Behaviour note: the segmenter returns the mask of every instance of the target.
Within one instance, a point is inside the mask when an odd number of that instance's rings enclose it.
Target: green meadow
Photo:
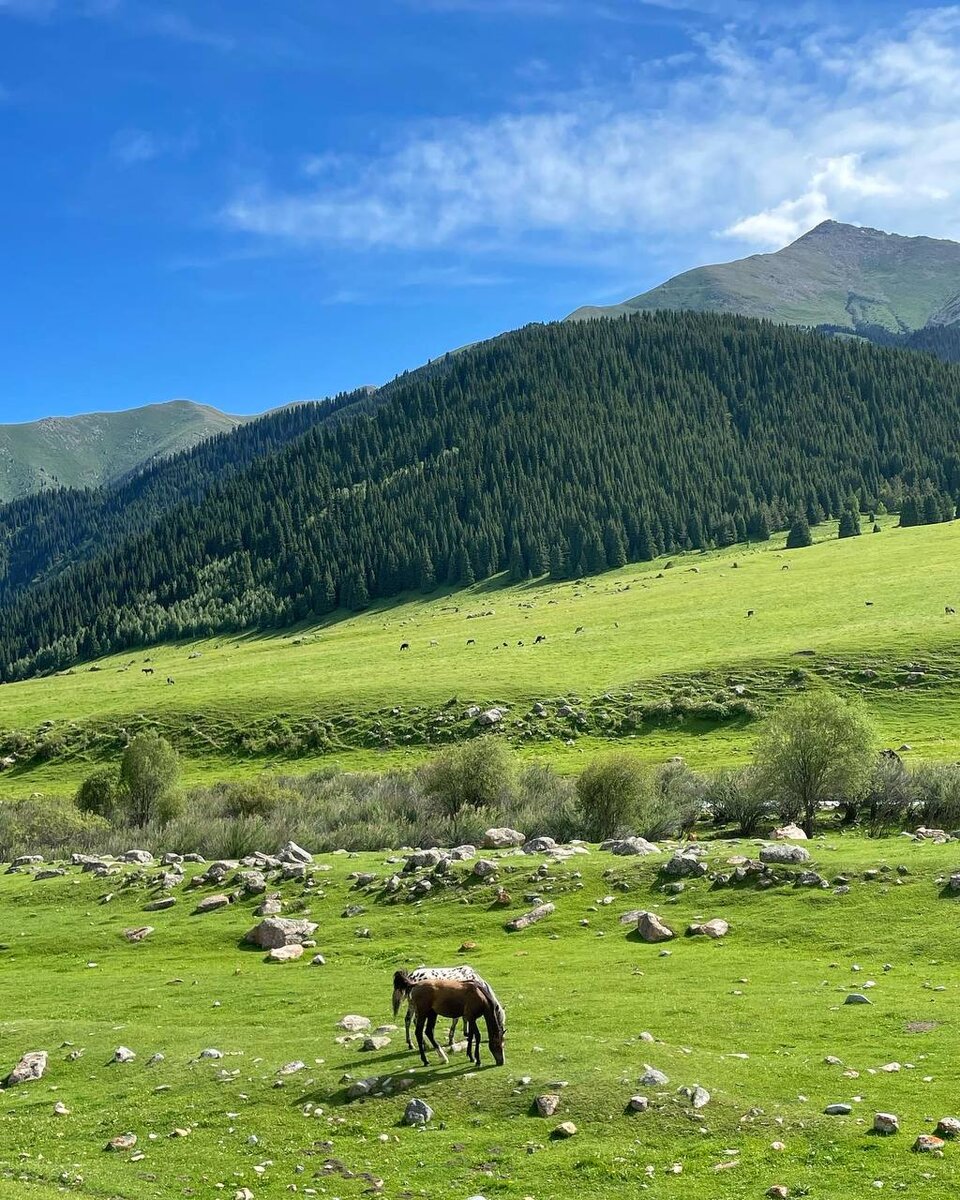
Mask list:
[[[798,687],[831,687],[862,698],[885,745],[909,745],[914,758],[960,759],[960,729],[954,717],[960,694],[960,618],[945,614],[945,606],[960,607],[958,523],[901,529],[885,518],[883,532],[786,552],[781,540],[630,566],[589,580],[508,585],[499,578],[463,591],[405,598],[309,627],[152,647],[78,666],[67,673],[0,687],[0,742],[8,754],[20,738],[29,745],[15,768],[0,774],[0,796],[70,791],[96,762],[115,757],[128,730],[155,726],[179,748],[188,782],[265,769],[304,770],[331,763],[348,768],[374,768],[414,762],[444,740],[474,732],[461,711],[472,704],[508,706],[500,729],[526,756],[545,757],[562,771],[578,770],[585,754],[615,739],[650,760],[681,752],[696,767],[740,762],[756,736],[754,719]],[[537,727],[528,721],[531,704],[546,701],[553,719],[562,701],[613,708],[615,717],[568,726],[556,719]],[[747,701],[748,715],[705,716],[701,704],[731,702],[735,686]],[[660,719],[629,716],[634,706],[679,699],[685,703]],[[435,736],[440,716],[456,718]]]
[[[0,1091],[0,1195],[46,1197],[73,1195],[114,1200],[226,1196],[248,1188],[256,1200],[290,1194],[341,1197],[611,1198],[640,1194],[689,1200],[763,1196],[772,1184],[825,1200],[891,1193],[946,1198],[960,1188],[960,1148],[948,1142],[941,1158],[911,1152],[915,1137],[957,1110],[956,1065],[960,1049],[957,905],[942,882],[959,865],[954,846],[827,835],[810,843],[813,866],[830,880],[845,875],[849,892],[782,882],[765,890],[688,880],[681,895],[664,894],[659,868],[667,855],[625,860],[594,849],[536,873],[545,856],[503,853],[495,881],[477,881],[470,862],[459,863],[420,901],[382,885],[399,866],[389,853],[321,856],[313,888],[293,881],[279,885],[285,914],[317,921],[317,950],[279,966],[241,940],[255,920],[253,898],[198,916],[196,900],[221,888],[174,887],[175,907],[148,914],[154,868],[98,880],[71,867],[61,878],[0,875],[0,1062],[4,1075],[25,1051],[46,1050],[50,1058],[44,1079]],[[467,961],[492,982],[507,1011],[506,1066],[469,1069],[461,1053],[423,1068],[396,1031],[385,1049],[363,1053],[360,1041],[338,1043],[338,1020],[351,1013],[389,1024],[392,973],[398,967]],[[619,917],[636,908],[653,909],[679,934],[666,948],[641,943]],[[555,903],[555,913],[522,933],[507,934],[503,922],[530,906],[533,894]],[[424,1098],[436,1115],[423,1132],[400,1124],[409,1097]],[[688,921],[714,917],[730,921],[723,940],[683,936]],[[709,844],[711,873],[735,854],[756,854],[752,842]],[[901,1133],[884,1139],[871,1133],[875,1111],[898,1115]],[[562,1096],[555,1118],[534,1116],[533,1099],[550,1091]],[[677,1091],[697,1084],[710,1092],[709,1104],[695,1112]],[[374,1077],[380,1094],[349,1102],[349,1083]],[[130,1131],[138,1138],[133,1151],[108,1153],[107,1140]],[[646,1063],[668,1075],[667,1085],[639,1086]],[[122,930],[150,923],[155,931],[137,945],[125,941]],[[572,1121],[579,1132],[564,1142],[550,1137],[559,1120]],[[377,874],[360,892],[349,876],[358,870]],[[628,1100],[646,1094],[649,1111],[629,1114]],[[125,1065],[110,1061],[121,1045],[137,1055]],[[853,1106],[847,1117],[823,1114],[835,1102]],[[512,894],[506,909],[493,904],[500,884]],[[868,996],[870,1005],[844,1005],[851,990]],[[199,1058],[206,1048],[223,1051],[220,1060]]]

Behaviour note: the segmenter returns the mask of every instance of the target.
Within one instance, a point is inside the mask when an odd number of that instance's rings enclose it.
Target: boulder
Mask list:
[[[523,854],[531,854],[548,852],[557,849],[557,844],[554,838],[546,836],[541,836],[531,839],[522,845]]]
[[[698,1110],[706,1106],[711,1100],[710,1094],[706,1089],[699,1085],[680,1087],[677,1094],[686,1099],[693,1108]]]
[[[643,912],[637,921],[637,932],[643,941],[652,944],[665,942],[674,938],[674,931],[670,928],[654,914],[649,912]]]
[[[143,906],[143,911],[148,912],[161,911],[173,907],[177,902],[176,897],[168,896],[150,902]]]
[[[826,1106],[823,1112],[827,1115],[836,1115],[834,1116],[849,1115],[852,1111],[852,1105],[845,1103],[834,1103]]]
[[[895,1114],[878,1112],[874,1115],[873,1128],[874,1133],[886,1136],[899,1132],[900,1127],[898,1118]]]
[[[246,933],[244,940],[265,949],[270,949],[302,943],[312,937],[317,928],[317,924],[308,920],[277,917],[267,917]]]
[[[346,1095],[348,1099],[353,1100],[359,1099],[371,1094],[379,1087],[380,1083],[379,1077],[370,1077],[363,1079],[354,1081],[350,1083],[346,1090]]]
[[[638,836],[632,836],[621,839],[613,839],[603,842],[600,846],[601,851],[608,851],[616,855],[629,856],[645,855],[659,852],[659,847],[643,838]]]
[[[120,855],[120,861],[126,863],[134,863],[142,865],[148,865],[153,863],[153,855],[145,850],[131,849]]]
[[[441,850],[434,848],[417,850],[408,856],[403,867],[404,872],[412,872],[427,867],[435,867],[445,856]]]
[[[482,849],[506,849],[521,846],[525,841],[525,835],[516,830],[505,827],[493,827],[485,831],[481,844]]]
[[[934,1135],[928,1134],[920,1134],[915,1141],[912,1147],[914,1151],[921,1153],[934,1153],[942,1150],[944,1146],[944,1140]]]
[[[151,935],[154,931],[153,927],[149,926],[142,926],[140,927],[130,928],[123,930],[123,937],[129,942],[134,943],[141,942]]]
[[[761,862],[769,864],[796,864],[810,861],[810,854],[807,849],[799,845],[784,843],[776,843],[771,845],[765,845],[760,849],[759,856]]]
[[[403,1124],[412,1126],[425,1125],[432,1119],[434,1114],[432,1108],[423,1100],[414,1098],[407,1103],[403,1118]]]
[[[212,911],[227,906],[231,903],[231,897],[223,893],[217,893],[204,898],[196,905],[195,912],[200,914]]]
[[[649,1107],[649,1101],[647,1097],[642,1095],[634,1095],[629,1099],[627,1107],[632,1112],[645,1112]]]
[[[935,1132],[937,1136],[946,1139],[952,1139],[960,1136],[960,1119],[952,1117],[943,1117],[938,1122]]]
[[[719,918],[715,918],[706,922],[690,925],[687,930],[687,935],[704,935],[713,939],[717,939],[725,936],[729,931],[729,925],[726,920]]]
[[[663,873],[671,878],[696,877],[705,875],[708,869],[706,863],[701,861],[699,854],[688,851],[677,851],[661,868]]]
[[[650,1087],[661,1087],[669,1084],[669,1077],[664,1073],[648,1064],[644,1064],[644,1071],[638,1080],[639,1086]]]
[[[268,953],[267,958],[267,962],[285,962],[294,961],[302,957],[305,948],[300,944],[290,944],[272,948]]]
[[[385,1035],[378,1035],[374,1034],[365,1037],[360,1047],[361,1051],[378,1051],[384,1049],[390,1045],[391,1041],[390,1037]]]
[[[46,1069],[48,1056],[45,1051],[26,1052],[4,1080],[3,1087],[12,1087],[26,1082],[38,1080],[42,1078]]]
[[[555,906],[551,903],[545,903],[537,906],[526,913],[507,922],[505,928],[510,932],[520,931],[538,922],[555,911]]]
[[[577,1127],[573,1122],[565,1121],[559,1124],[552,1130],[551,1137],[560,1140],[569,1138],[575,1136],[578,1131]]]
[[[305,864],[303,865],[311,864],[313,860],[313,856],[307,851],[291,840],[286,843],[276,857],[283,862]]]
[[[561,1098],[557,1093],[540,1095],[535,1098],[534,1104],[537,1114],[542,1117],[552,1117],[557,1111],[561,1102]]]
[[[492,726],[498,724],[503,718],[503,712],[500,708],[494,707],[487,710],[480,712],[476,719],[476,723],[481,726]]]
[[[845,997],[844,1002],[845,1005],[866,1005],[871,1004],[869,998],[862,994],[858,993],[851,993]]]
[[[771,838],[778,841],[789,840],[807,840],[807,836],[804,830],[794,823],[788,823],[773,830],[771,834]]]
[[[472,873],[476,876],[482,879],[487,878],[495,874],[498,868],[497,863],[483,858],[476,860],[472,869]]]
[[[371,1020],[367,1017],[355,1014],[346,1014],[338,1023],[338,1027],[348,1032],[355,1033],[364,1032],[370,1030],[371,1026]]]

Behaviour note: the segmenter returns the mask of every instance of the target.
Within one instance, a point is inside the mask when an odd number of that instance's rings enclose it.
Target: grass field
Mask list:
[[[699,719],[696,703],[731,700],[735,684],[761,714],[797,686],[830,686],[863,697],[886,744],[911,744],[915,758],[960,759],[960,729],[953,716],[960,693],[960,628],[944,607],[960,607],[960,524],[898,529],[889,519],[880,533],[784,553],[780,542],[630,566],[590,580],[505,586],[498,580],[459,593],[410,598],[314,626],[271,636],[242,636],[151,648],[78,667],[68,674],[0,687],[0,744],[12,748],[17,730],[35,745],[16,769],[0,774],[0,796],[68,790],[101,758],[115,757],[127,730],[155,724],[179,747],[188,781],[276,766],[294,771],[333,761],[347,767],[385,766],[414,760],[445,739],[471,732],[461,713],[469,705],[502,702],[511,708],[503,730],[526,754],[546,756],[562,770],[579,769],[583,753],[629,731],[631,749],[650,759],[680,752],[698,767],[741,761],[755,734],[754,721]],[[631,720],[632,705],[692,696],[695,710],[686,719]],[[597,718],[573,724],[554,719],[562,699],[588,706]],[[531,703],[550,701],[551,721],[535,727],[527,719]],[[38,754],[36,730],[51,721]]]
[[[958,868],[955,847],[827,836],[810,844],[814,866],[830,879],[843,871],[851,891],[791,886],[719,888],[700,878],[675,897],[661,892],[657,858],[619,859],[595,849],[535,875],[543,856],[506,855],[498,876],[514,897],[508,910],[492,906],[496,882],[477,882],[467,861],[420,902],[381,889],[394,866],[385,854],[324,856],[314,890],[294,881],[279,886],[287,915],[310,914],[326,965],[269,965],[240,939],[255,921],[252,898],[201,916],[191,912],[200,892],[176,888],[176,907],[144,913],[153,888],[78,873],[36,882],[27,874],[1,876],[0,1064],[5,1074],[25,1051],[47,1049],[51,1059],[44,1079],[0,1092],[0,1195],[48,1197],[73,1194],[110,1200],[224,1195],[247,1186],[257,1200],[289,1193],[358,1198],[382,1180],[386,1197],[611,1198],[637,1194],[690,1199],[762,1196],[773,1183],[829,1200],[893,1191],[928,1197],[952,1197],[960,1186],[960,1148],[948,1143],[942,1159],[911,1153],[913,1139],[944,1115],[957,1115],[956,1064],[960,1050],[957,901],[944,894],[942,875]],[[338,1042],[337,1021],[349,1012],[390,1023],[391,972],[399,966],[466,961],[491,980],[508,1012],[507,1066],[470,1071],[459,1054],[446,1067],[422,1068],[396,1033],[388,1047],[371,1054]],[[725,917],[732,928],[724,941],[677,936],[666,955],[632,937],[618,917],[633,908],[654,908],[680,935],[693,918]],[[352,1079],[409,1076],[411,1090],[348,1103],[344,1091]],[[555,902],[556,912],[539,925],[512,936],[502,926],[535,893]],[[398,1124],[411,1095],[427,1100],[436,1116],[423,1133]],[[531,1115],[535,1095],[559,1090],[562,1106],[553,1120]],[[869,1133],[876,1110],[898,1115],[902,1132],[887,1139]],[[676,1093],[694,1083],[710,1091],[710,1103],[694,1113]],[[720,842],[708,849],[713,869],[753,845]],[[129,1131],[137,1134],[136,1154],[104,1152],[107,1139]],[[645,1062],[668,1074],[668,1086],[639,1087]],[[121,931],[149,922],[156,931],[139,945],[126,943]],[[557,1121],[572,1120],[580,1132],[565,1142],[549,1138]],[[639,1091],[650,1098],[649,1112],[627,1115],[626,1101]],[[348,875],[376,871],[378,880],[358,894]],[[138,1056],[125,1066],[109,1061],[122,1044]],[[869,1007],[841,1003],[852,989],[871,997]],[[824,1116],[826,1104],[851,1103],[850,1116]],[[294,1059],[306,1066],[284,1079],[277,1071]],[[207,1046],[223,1051],[221,1061],[198,1058]],[[340,916],[350,902],[367,909],[353,918]]]

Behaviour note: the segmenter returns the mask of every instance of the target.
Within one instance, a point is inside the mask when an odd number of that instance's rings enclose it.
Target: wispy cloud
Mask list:
[[[580,253],[586,243],[597,248],[674,237],[695,239],[700,250],[725,237],[765,248],[779,246],[828,216],[912,232],[960,233],[960,112],[960,6],[915,13],[881,36],[772,35],[740,41],[735,32],[700,39],[695,60],[661,82],[635,89],[564,96],[552,111],[504,113],[485,121],[449,121],[411,131],[404,141],[367,160],[321,162],[308,185],[280,187],[264,181],[231,198],[221,217],[230,228],[270,239],[412,250],[463,246],[512,253]]]

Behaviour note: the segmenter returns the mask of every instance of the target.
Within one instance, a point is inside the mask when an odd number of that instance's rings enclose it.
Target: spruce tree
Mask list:
[[[861,531],[859,517],[859,513],[851,508],[847,508],[841,515],[839,522],[838,533],[838,538],[846,538],[860,535]]]
[[[798,514],[793,521],[787,536],[785,549],[793,549],[805,547],[812,545],[812,537],[808,520],[804,514]]]

